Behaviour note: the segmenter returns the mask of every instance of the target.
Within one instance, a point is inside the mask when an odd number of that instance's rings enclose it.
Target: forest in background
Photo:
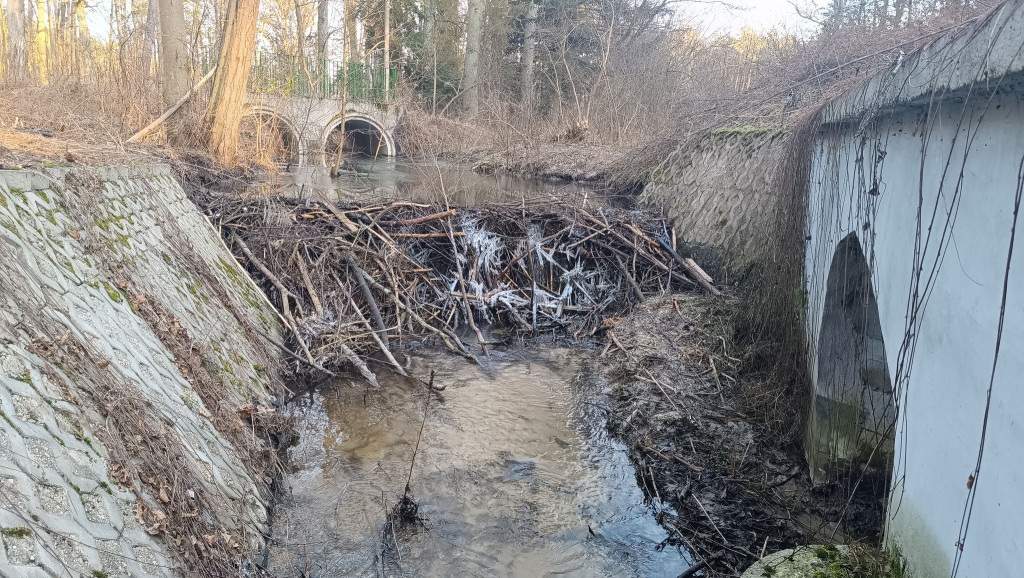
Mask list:
[[[238,139],[240,128],[247,137],[244,103],[254,57],[297,61],[310,89],[324,82],[325,76],[353,74],[356,69],[395,70],[396,83],[381,105],[403,110],[402,145],[413,156],[529,155],[529,151],[580,144],[615,153],[611,160],[631,157],[630,170],[645,170],[685,136],[719,126],[786,126],[791,113],[823,101],[856,79],[893,64],[918,45],[980,14],[995,3],[985,0],[799,0],[794,5],[817,29],[806,37],[746,28],[736,34],[706,32],[680,15],[679,7],[729,3],[713,0],[211,0],[6,0],[0,35],[0,120],[6,127],[59,133],[70,140],[117,148],[205,81],[186,104],[144,140],[176,149],[206,149],[225,164],[274,160]],[[301,90],[294,84],[276,86],[278,91]]]

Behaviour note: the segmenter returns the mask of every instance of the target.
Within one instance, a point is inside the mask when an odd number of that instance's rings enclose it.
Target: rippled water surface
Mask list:
[[[394,528],[385,525],[386,515],[399,498],[409,475],[410,461],[423,420],[426,392],[422,384],[399,377],[382,377],[380,390],[342,378],[295,402],[290,409],[302,417],[301,443],[290,450],[294,470],[288,479],[289,493],[275,513],[270,564],[279,575],[340,576],[676,576],[688,567],[688,557],[673,547],[659,547],[668,535],[655,521],[656,505],[646,504],[624,447],[607,436],[603,420],[604,395],[580,377],[583,351],[530,348],[508,353],[493,353],[479,367],[443,354],[414,356],[412,374],[426,378],[433,369],[446,390],[432,395],[410,485],[424,521]]]

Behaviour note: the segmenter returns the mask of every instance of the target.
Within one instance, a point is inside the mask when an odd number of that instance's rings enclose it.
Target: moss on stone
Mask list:
[[[0,534],[6,537],[22,539],[31,536],[31,531],[29,528],[21,527],[14,527],[8,528],[0,528]]]
[[[102,284],[109,298],[113,301],[117,303],[122,303],[124,299],[120,291],[110,283],[103,281]]]

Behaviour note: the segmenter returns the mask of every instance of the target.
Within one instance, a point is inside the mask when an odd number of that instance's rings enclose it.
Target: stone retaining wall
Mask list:
[[[781,164],[784,136],[783,132],[746,128],[716,130],[696,140],[682,143],[654,172],[641,197],[642,202],[663,206],[667,213],[674,221],[677,235],[684,241],[712,246],[722,250],[730,262],[748,262],[768,237],[768,228],[774,215],[774,196],[770,187],[776,171]]]
[[[202,352],[206,368],[228,388],[232,400],[267,400],[270,383],[267,367],[273,355],[254,332],[279,335],[278,319],[224,247],[206,219],[186,197],[166,166],[142,166],[107,169],[52,169],[45,172],[0,171],[0,355],[0,576],[161,576],[181,574],[159,531],[149,531],[137,521],[138,501],[151,511],[167,501],[142,488],[120,488],[110,466],[141,456],[117,456],[102,442],[108,410],[118,403],[136,403],[174,432],[200,475],[202,487],[167,489],[202,494],[229,507],[231,519],[218,519],[215,524],[249,539],[239,550],[239,558],[259,547],[266,520],[263,480],[256,481],[226,437],[210,423],[216,408],[207,408],[155,331],[134,311],[118,282],[158,302],[178,319]],[[115,400],[99,408],[86,397],[107,378],[137,392],[141,399]],[[196,514],[207,522],[210,511]]]

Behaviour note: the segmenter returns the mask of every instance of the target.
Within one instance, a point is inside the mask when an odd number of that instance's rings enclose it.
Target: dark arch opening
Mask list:
[[[388,156],[388,146],[379,128],[367,121],[359,119],[345,120],[344,126],[345,138],[344,149],[345,153],[357,156],[373,157]],[[340,125],[332,130],[329,136],[326,148],[329,158],[333,158],[337,151],[338,143],[341,137],[341,129]]]
[[[239,154],[241,158],[262,164],[298,164],[299,158],[299,144],[297,136],[287,123],[283,122],[277,115],[263,112],[255,112],[243,117],[240,129]]]
[[[884,495],[893,458],[893,426],[895,414],[892,383],[888,368],[877,303],[871,284],[871,273],[857,234],[851,233],[838,244],[829,269],[817,351],[817,376],[805,448],[814,483],[848,479],[850,473],[856,478],[866,465],[871,476],[864,488],[868,494]]]

